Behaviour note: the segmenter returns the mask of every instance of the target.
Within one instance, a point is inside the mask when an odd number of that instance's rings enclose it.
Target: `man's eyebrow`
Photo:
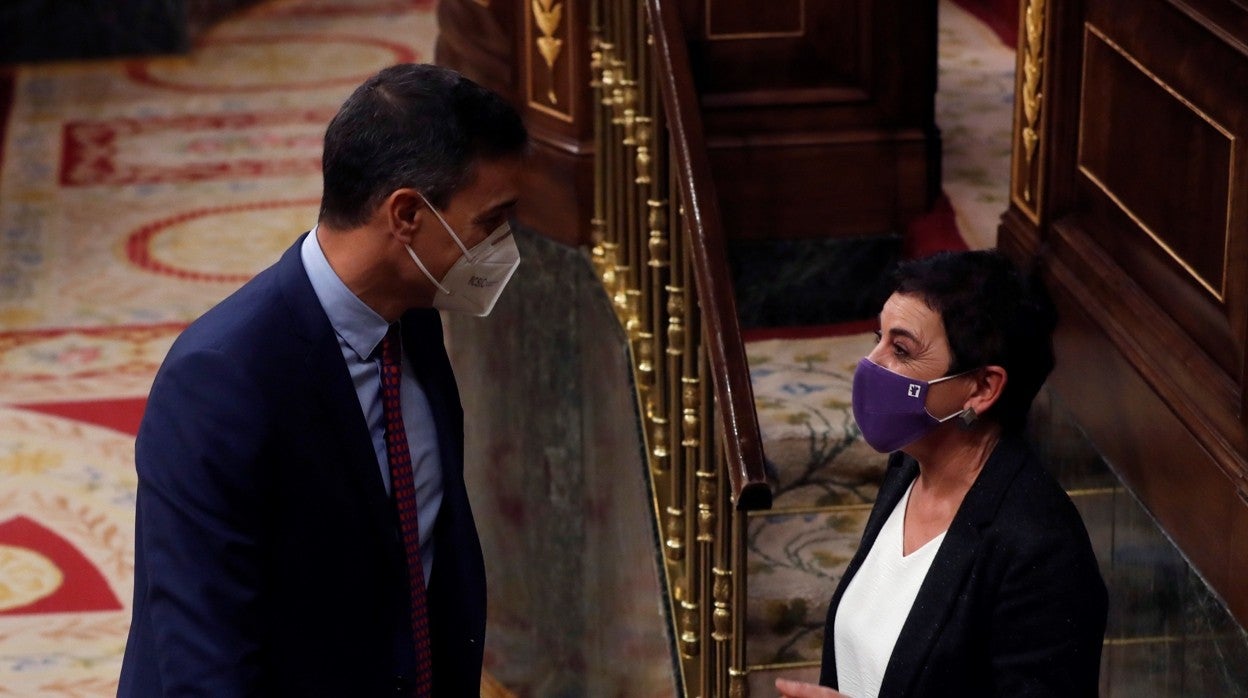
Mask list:
[[[518,202],[518,197],[512,197],[493,206],[483,212],[474,218],[474,223],[479,223],[492,217],[503,211],[514,207]]]

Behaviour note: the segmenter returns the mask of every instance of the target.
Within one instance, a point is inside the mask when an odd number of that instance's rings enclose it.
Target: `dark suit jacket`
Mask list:
[[[281,259],[190,326],[175,343],[156,377],[136,444],[138,487],[133,617],[118,696],[390,696],[412,674],[404,556],[393,507],[386,494],[372,442],[334,332],[307,278],[296,243]],[[444,497],[435,530],[435,559],[428,588],[436,695],[461,697],[479,693],[485,623],[484,564],[462,474],[463,417],[436,310],[415,310],[403,316],[405,352],[432,406],[443,467]]]
[[[1100,656],[1107,613],[1107,595],[1082,519],[1066,494],[1042,468],[1021,438],[1004,438],[996,448],[956,513],[898,638],[883,679],[880,698],[949,696],[972,697],[1051,696],[1065,698],[1097,695]],[[835,688],[837,679],[833,624],[842,595],[874,543],[884,523],[918,473],[918,463],[901,453],[894,453],[859,547],[835,592],[826,620],[821,684]]]

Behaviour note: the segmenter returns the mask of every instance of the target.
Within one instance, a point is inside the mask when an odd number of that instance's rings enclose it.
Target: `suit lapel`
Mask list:
[[[462,419],[450,367],[443,344],[441,320],[436,310],[413,310],[404,315],[403,322],[405,354],[426,396],[434,419],[444,477],[444,488],[455,487],[462,479]]]
[[[296,332],[305,345],[304,366],[318,400],[316,407],[324,417],[320,424],[308,425],[309,432],[315,434],[344,469],[346,477],[358,490],[379,529],[388,532],[394,531],[393,509],[387,498],[372,440],[359,405],[359,399],[334,332],[304,269],[300,252],[305,234],[286,252],[278,263],[279,281]]]
[[[909,689],[917,678],[964,588],[982,542],[981,530],[995,518],[1005,492],[1021,464],[1021,445],[1011,439],[1003,439],[996,448],[960,506],[921,586],[901,631],[884,675],[879,696],[909,695]]]

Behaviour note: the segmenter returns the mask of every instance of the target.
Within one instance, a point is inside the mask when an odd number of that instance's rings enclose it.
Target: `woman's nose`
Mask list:
[[[875,345],[867,356],[869,360],[881,366],[888,367],[887,360],[888,354],[886,345],[884,341],[880,341]]]

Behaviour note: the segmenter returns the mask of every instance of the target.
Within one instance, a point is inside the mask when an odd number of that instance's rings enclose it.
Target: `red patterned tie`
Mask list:
[[[411,594],[411,624],[417,659],[414,696],[424,698],[431,695],[432,675],[431,648],[423,567],[420,554],[419,525],[413,470],[400,404],[400,390],[402,353],[398,325],[394,323],[382,341],[381,389],[384,411],[386,442],[393,496],[398,514],[407,563]]]

